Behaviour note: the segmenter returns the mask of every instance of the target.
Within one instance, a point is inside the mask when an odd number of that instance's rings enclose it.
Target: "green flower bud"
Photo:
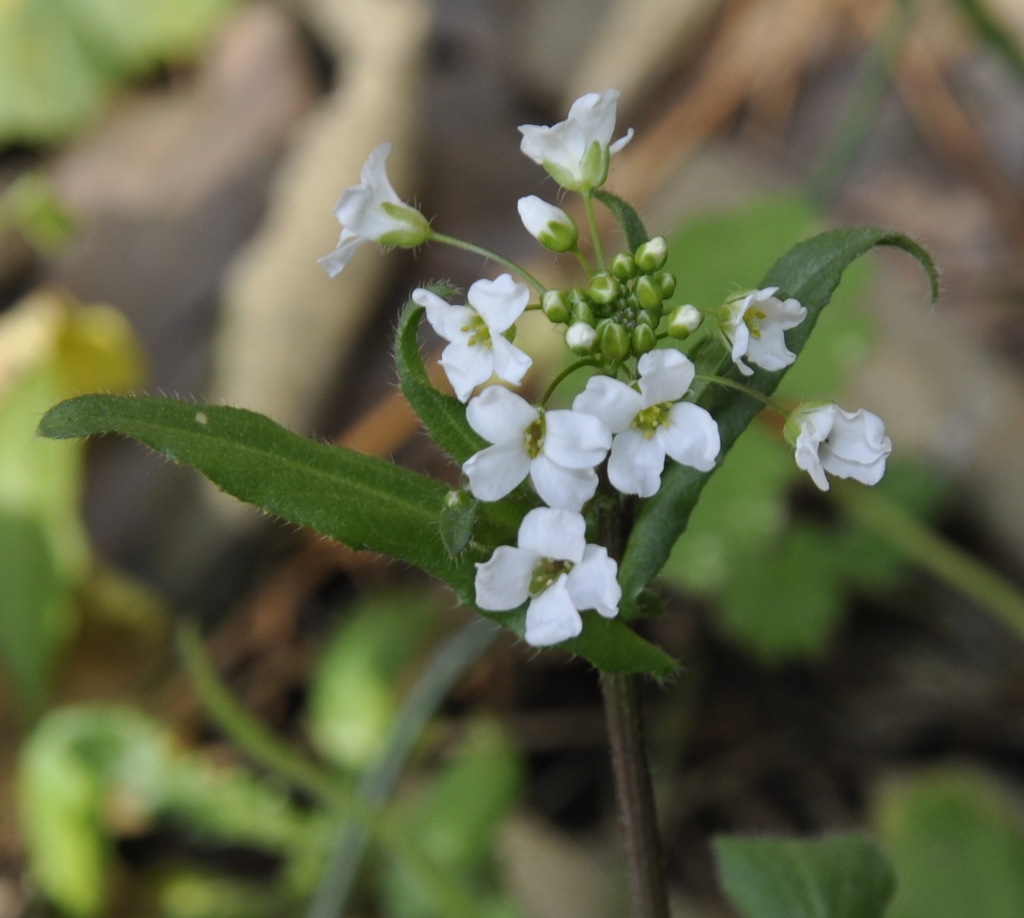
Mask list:
[[[657,272],[663,268],[667,260],[667,243],[664,237],[656,236],[639,246],[634,254],[635,261],[640,271],[646,274]]]
[[[678,307],[670,314],[667,331],[669,335],[678,339],[685,339],[700,326],[703,316],[693,305],[683,305]]]
[[[609,321],[602,324],[599,333],[600,350],[603,357],[610,362],[618,362],[624,359],[630,352],[630,341],[629,334],[623,326],[613,321]]]
[[[521,219],[527,230],[545,247],[556,252],[572,251],[576,248],[579,236],[577,225],[570,215],[560,208],[546,202],[534,195],[519,199],[518,208]]]
[[[562,291],[549,289],[542,294],[540,302],[542,311],[552,322],[559,323],[567,322],[571,314],[567,297]]]
[[[644,275],[637,279],[634,291],[639,305],[644,309],[661,309],[663,300],[660,284],[654,277]]]
[[[662,299],[667,299],[673,296],[676,289],[676,279],[675,275],[668,272],[661,272],[653,277],[658,283],[661,290]]]
[[[572,322],[583,322],[591,326],[595,325],[595,318],[591,303],[584,292],[578,288],[574,288],[569,292],[570,312]]]
[[[634,328],[630,336],[630,347],[633,355],[638,357],[654,348],[656,344],[656,336],[654,331],[649,325],[640,323]]]
[[[610,268],[611,274],[620,280],[627,280],[635,277],[638,273],[638,269],[635,261],[632,255],[627,252],[623,252],[616,255],[611,261]]]
[[[592,277],[589,289],[590,298],[597,304],[606,304],[614,302],[619,296],[621,289],[618,279],[606,272],[599,272]]]
[[[598,336],[596,330],[589,324],[582,322],[575,322],[566,330],[565,340],[568,347],[574,353],[582,356],[590,353],[594,350]]]

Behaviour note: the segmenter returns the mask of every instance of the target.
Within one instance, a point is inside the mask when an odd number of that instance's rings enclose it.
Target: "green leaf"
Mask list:
[[[595,191],[594,196],[608,208],[619,223],[623,231],[629,251],[634,252],[641,245],[649,240],[649,236],[636,210],[627,202],[615,195],[604,190]]]
[[[745,918],[881,918],[895,885],[893,872],[875,844],[861,835],[846,835],[816,840],[796,840],[729,837],[716,838],[714,843],[721,882],[728,896]]]
[[[424,366],[417,334],[425,309],[410,301],[406,306],[400,318],[395,343],[395,357],[401,390],[426,427],[434,441],[460,464],[488,444],[472,430],[466,419],[466,408],[455,398],[440,391],[431,383]]]
[[[39,427],[40,435],[64,439],[112,432],[132,437],[175,461],[191,465],[228,493],[285,519],[314,529],[355,549],[375,550],[418,566],[452,585],[464,600],[471,596],[472,564],[451,559],[440,540],[437,525],[447,488],[441,483],[378,458],[300,437],[261,415],[246,410],[222,406],[198,405],[165,398],[88,395],[62,402],[44,415]]]
[[[1024,802],[1019,791],[1001,785],[979,770],[953,768],[930,772],[889,786],[884,790],[877,805],[879,829],[900,881],[889,914],[890,918],[959,918],[976,915],[986,918],[1017,918],[1024,913],[1024,825],[1019,818]]]
[[[939,290],[937,269],[927,252],[906,236],[886,230],[868,228],[835,230],[823,233],[801,243],[782,256],[768,272],[760,286],[777,286],[783,293],[798,299],[808,310],[807,319],[787,335],[787,344],[797,355],[803,349],[819,315],[829,301],[848,266],[876,246],[890,246],[900,248],[917,258],[929,278],[933,302]],[[620,570],[624,602],[627,608],[661,569],[679,535],[683,532],[702,489],[713,472],[705,473],[672,463],[663,475],[661,491],[643,503],[627,544]],[[747,395],[713,387],[703,391],[700,401],[717,419],[722,440],[723,457],[762,408],[761,402]],[[743,379],[747,385],[767,395],[774,392],[786,370],[773,372],[757,369],[753,376]]]

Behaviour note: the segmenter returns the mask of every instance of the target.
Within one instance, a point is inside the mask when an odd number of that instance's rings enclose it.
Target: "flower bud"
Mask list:
[[[591,326],[583,322],[575,322],[566,330],[565,341],[570,350],[581,356],[592,352],[597,342],[597,331]]]
[[[667,260],[667,242],[663,236],[656,236],[639,246],[634,254],[635,261],[640,271],[647,274],[659,271],[663,268]]]
[[[661,272],[654,276],[654,278],[660,287],[662,298],[667,299],[673,296],[676,288],[676,278],[674,274],[667,272]]]
[[[669,315],[667,333],[678,339],[685,339],[699,327],[703,317],[699,310],[692,305],[687,304],[678,307]]]
[[[621,289],[618,280],[608,272],[599,272],[592,277],[588,293],[596,304],[606,304],[614,302],[619,296]]]
[[[641,323],[634,328],[630,336],[630,347],[634,356],[640,356],[649,351],[653,350],[656,344],[656,336],[654,330],[647,324]]]
[[[634,277],[638,274],[638,269],[635,261],[632,255],[626,251],[618,254],[611,260],[610,269],[611,274],[620,280],[627,280]]]
[[[655,278],[645,275],[637,279],[634,290],[638,303],[643,309],[660,309],[663,301],[660,285]]]
[[[583,322],[592,326],[595,324],[595,318],[591,304],[586,295],[580,288],[574,288],[569,292],[570,312],[572,321],[577,322]]]
[[[549,289],[542,294],[540,302],[542,311],[552,322],[559,323],[568,322],[570,314],[569,307],[565,294],[560,290]]]
[[[579,238],[579,233],[575,222],[566,212],[534,195],[519,198],[518,210],[525,228],[545,247],[556,252],[567,252],[575,249]]]
[[[630,348],[629,334],[623,326],[613,321],[608,321],[601,326],[599,336],[601,355],[610,362],[618,362],[622,360],[629,354]]]

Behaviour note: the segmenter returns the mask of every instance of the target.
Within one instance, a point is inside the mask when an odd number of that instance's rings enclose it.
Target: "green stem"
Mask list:
[[[698,374],[693,378],[706,382],[723,386],[743,393],[759,401],[766,407],[778,413],[788,419],[790,412],[784,408],[774,399],[762,392],[735,379],[707,374]]]
[[[430,241],[446,244],[480,255],[505,267],[517,274],[535,289],[539,294],[543,294],[547,288],[535,277],[519,264],[493,251],[479,245],[431,230]]]
[[[598,268],[601,272],[605,270],[605,263],[603,249],[598,231],[596,216],[593,203],[593,191],[581,192],[583,199],[591,240],[591,242]]]
[[[242,707],[221,681],[203,646],[198,626],[192,622],[184,622],[178,629],[179,646],[184,666],[200,698],[216,722],[239,748],[251,758],[356,822],[371,834],[382,847],[413,870],[432,899],[437,912],[452,918],[479,918],[482,906],[448,873],[443,871],[420,850],[411,837],[372,804],[355,793],[335,775],[299,755]]]
[[[554,378],[545,391],[539,402],[541,406],[545,405],[561,382],[573,373],[585,366],[598,366],[598,361],[593,358],[583,358],[565,368]]]
[[[647,757],[639,686],[636,676],[602,673],[601,682],[620,818],[624,837],[633,903],[633,918],[670,918],[668,895],[664,876],[662,851],[658,831],[653,790]]]
[[[976,560],[883,495],[855,485],[837,482],[831,492],[848,514],[874,531],[926,570],[992,611],[1017,633],[1024,638],[1024,597],[1017,588],[988,566]]]

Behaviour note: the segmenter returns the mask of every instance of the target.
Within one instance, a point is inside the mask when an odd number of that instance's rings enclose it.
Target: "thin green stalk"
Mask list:
[[[541,295],[546,291],[547,287],[518,263],[486,248],[467,241],[431,230],[430,241],[446,244],[476,254],[501,265],[518,275],[535,289]]]
[[[593,203],[593,192],[581,192],[584,204],[592,245],[599,271],[605,271],[605,261],[597,224]]]
[[[633,905],[633,918],[670,918],[669,906],[651,777],[648,763],[639,687],[636,675],[601,673],[601,684],[616,787],[616,794],[626,850]]]
[[[541,406],[545,405],[561,382],[573,373],[585,366],[598,366],[598,361],[593,358],[582,358],[565,368],[559,373],[555,377],[545,391],[539,402]]]
[[[220,679],[204,648],[198,625],[188,620],[179,626],[179,647],[185,668],[207,710],[228,737],[249,757],[358,823],[391,855],[404,861],[417,875],[428,892],[438,913],[453,918],[479,918],[480,904],[449,875],[441,870],[422,852],[409,835],[371,803],[358,795],[337,776],[299,755],[241,706]]]
[[[990,567],[972,557],[883,495],[860,487],[837,482],[832,493],[847,513],[888,541],[923,568],[995,613],[1011,628],[1024,638],[1024,594]]]
[[[715,375],[698,374],[693,378],[706,382],[723,386],[743,393],[759,401],[766,407],[778,413],[788,419],[790,413],[785,409],[774,399],[760,391],[737,380]]]
[[[469,667],[492,645],[500,632],[488,623],[475,619],[445,641],[436,652],[399,711],[380,759],[365,775],[359,786],[358,794],[368,802],[381,806],[389,798],[415,744],[426,728],[444,698]],[[331,853],[318,890],[306,914],[306,918],[337,918],[343,914],[370,836],[365,827],[345,819]]]

